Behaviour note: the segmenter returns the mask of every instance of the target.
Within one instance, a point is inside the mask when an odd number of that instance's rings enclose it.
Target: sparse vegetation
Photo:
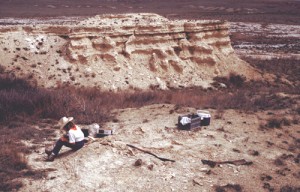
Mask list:
[[[215,189],[216,192],[224,192],[228,191],[241,192],[243,188],[238,184],[228,184],[224,186],[216,186]]]
[[[167,103],[176,104],[181,106],[219,109],[221,111],[224,109],[235,109],[252,111],[270,109],[278,109],[289,108],[294,104],[294,100],[290,99],[287,100],[273,94],[278,90],[271,86],[267,90],[262,83],[252,82],[245,82],[242,76],[232,75],[228,78],[218,78],[219,81],[227,85],[228,89],[222,91],[218,90],[207,90],[195,87],[182,90],[171,90],[165,91],[154,89],[148,91],[134,90],[129,92],[124,90],[117,93],[105,91],[101,91],[96,88],[84,88],[80,89],[64,87],[49,90],[33,87],[28,84],[24,81],[19,79],[11,79],[7,78],[1,79],[0,90],[2,107],[0,109],[0,122],[8,121],[16,116],[22,115],[26,117],[51,118],[58,118],[63,115],[83,116],[79,120],[86,120],[87,116],[93,117],[89,122],[96,121],[100,122],[108,118],[108,113],[109,109],[119,108],[134,107],[158,103]],[[266,127],[273,128],[277,128],[283,125],[290,125],[292,120],[284,119],[280,119],[280,122],[271,119]],[[97,119],[91,112],[97,112]],[[104,112],[102,116],[99,112],[100,109]],[[263,92],[258,91],[263,88]]]
[[[225,84],[228,88],[232,89],[237,88],[239,88],[243,86],[246,80],[247,79],[243,76],[233,73],[232,73],[228,76],[230,77],[218,77],[214,78],[215,82],[217,82]]]
[[[40,131],[29,125],[24,118],[24,122],[18,122],[12,121],[6,126],[1,126],[0,141],[2,147],[0,149],[0,168],[1,166],[0,175],[0,185],[1,191],[11,191],[19,188],[23,185],[21,183],[16,181],[11,180],[18,177],[39,177],[46,174],[46,172],[41,171],[33,171],[27,164],[27,160],[24,154],[30,153],[33,149],[24,146],[20,141],[25,140],[41,141],[42,138],[47,137],[53,134],[53,130],[48,130]]]
[[[129,91],[121,91],[117,93],[99,90],[95,88],[82,88],[66,87],[62,85],[56,89],[43,89],[32,86],[20,79],[0,78],[0,141],[1,145],[0,154],[0,191],[7,191],[18,190],[22,184],[12,180],[17,177],[26,177],[41,178],[47,170],[36,172],[29,168],[24,154],[32,152],[33,148],[25,147],[19,140],[36,140],[53,134],[51,130],[46,130],[42,126],[43,132],[32,127],[32,121],[49,117],[53,124],[63,115],[76,117],[77,122],[86,124],[94,122],[104,123],[108,121],[119,122],[117,118],[113,117],[110,111],[117,108],[138,107],[159,103],[166,103],[175,104],[175,108],[168,112],[173,115],[182,107],[210,108],[217,109],[214,119],[223,119],[227,108],[252,112],[267,110],[286,109],[291,108],[292,114],[287,118],[277,115],[272,111],[269,118],[261,126],[264,131],[269,129],[270,133],[277,133],[278,138],[285,139],[282,135],[287,134],[295,140],[283,140],[281,147],[287,145],[289,152],[294,155],[280,156],[272,162],[278,169],[260,176],[262,183],[258,184],[267,191],[293,192],[300,191],[299,186],[275,184],[277,177],[292,175],[299,178],[300,172],[296,170],[290,170],[285,166],[294,162],[299,164],[300,155],[298,151],[300,142],[299,138],[290,134],[285,127],[294,124],[299,124],[298,116],[300,112],[299,103],[299,59],[276,59],[266,60],[243,58],[254,67],[265,73],[275,74],[276,84],[265,82],[246,82],[245,77],[235,74],[231,74],[227,77],[221,77],[215,78],[214,89],[205,89],[197,87],[165,91],[159,90],[157,85],[151,85],[149,91],[135,90],[131,87]],[[271,6],[264,6],[261,2],[258,8],[249,9],[244,15],[236,3],[229,6],[234,10],[233,14],[221,10],[218,2],[215,9],[211,10],[205,9],[209,6],[195,3],[201,11],[197,11],[187,6],[190,14],[164,14],[170,17],[209,18],[226,19],[230,21],[251,21],[262,22],[266,29],[269,21],[283,23],[299,24],[296,12],[295,3],[276,3]],[[263,35],[256,35],[244,42],[252,41],[262,45],[267,44],[286,44],[281,48],[285,52],[291,52],[296,53],[299,46],[296,37],[288,39],[271,36],[267,38]],[[244,185],[223,183],[214,186],[215,191],[244,191]],[[69,39],[69,31],[62,27],[50,27],[46,30],[52,33],[58,33],[62,39]],[[200,50],[190,46],[189,53],[196,55],[211,54],[212,50],[206,49]],[[10,65],[17,65],[32,58],[17,55]],[[199,59],[195,61],[202,65],[204,64],[213,66],[216,62],[210,58]],[[261,151],[247,150],[248,155],[261,157],[265,153],[259,148],[253,148]],[[21,54],[30,48],[8,48],[2,49],[8,52],[12,51]],[[69,75],[71,81],[78,81],[69,69],[57,69],[62,73]],[[171,61],[172,68],[179,73],[183,71],[182,67]],[[236,33],[233,40],[245,40],[242,33]],[[161,69],[156,67],[154,63],[149,63],[150,71],[156,71]],[[215,37],[224,37],[221,33],[207,35],[202,38]],[[226,127],[219,127],[218,131],[228,134],[230,130]],[[169,65],[162,63],[159,67],[165,71],[170,70]],[[221,47],[230,43],[226,41],[216,43],[215,46]],[[279,143],[266,141],[268,147],[275,147]],[[182,47],[174,47],[174,51],[178,56],[182,50]],[[162,59],[166,57],[163,52],[156,51],[157,56]],[[33,31],[32,27],[26,26],[22,28],[29,33]],[[88,63],[84,57],[80,57],[78,61],[83,64]],[[233,148],[232,151],[237,153],[244,152],[240,148]],[[287,10],[294,14],[277,14],[279,9],[283,13]],[[131,57],[126,51],[120,52],[125,58]],[[0,64],[0,75],[4,76],[5,70]],[[49,53],[42,50],[34,54],[41,55]],[[97,78],[95,73],[86,75],[86,77]],[[40,50],[44,42],[39,42],[36,48]],[[42,63],[30,64],[31,68],[35,68]],[[167,3],[167,8],[162,10],[168,11],[173,8]],[[192,33],[187,33],[187,39],[193,38]],[[224,119],[228,126],[232,126],[232,122]],[[56,54],[62,56],[62,50],[57,50]],[[114,67],[113,71],[120,71],[120,67]],[[48,77],[49,80],[56,79],[55,75]],[[142,119],[145,124],[152,120]],[[209,170],[208,174],[216,175],[213,171]],[[34,74],[30,74],[27,78],[32,79]],[[10,66],[13,70],[22,68]],[[126,79],[125,83],[129,85],[130,79]],[[147,167],[153,170],[153,163]],[[175,6],[185,8],[174,2]],[[60,63],[57,59],[52,65]],[[283,97],[278,94],[283,93],[287,95]],[[106,61],[114,61],[109,57]],[[252,122],[247,120],[246,126]],[[1,32],[9,29],[3,28]],[[79,77],[85,76],[83,72]],[[103,6],[106,10],[109,6]],[[291,42],[295,46],[289,46]],[[173,52],[167,52],[170,56]],[[283,180],[289,180],[286,176]],[[273,173],[279,174],[274,177]],[[253,175],[253,179],[258,176]]]
[[[283,186],[285,187],[281,187],[280,192],[299,192],[300,191],[300,187],[288,186]]]
[[[279,59],[263,60],[247,58],[242,58],[245,60],[256,68],[260,70],[265,73],[270,73],[276,75],[278,79],[279,83],[284,83],[286,84],[288,82],[282,82],[284,77],[285,78],[296,85],[294,86],[298,86],[300,85],[299,74],[300,68],[299,64],[299,60],[291,58],[289,59]],[[288,86],[292,86],[289,83]],[[297,92],[299,95],[299,90]]]
[[[227,89],[209,90],[197,87],[178,90],[170,90],[166,91],[154,89],[147,91],[137,90],[116,92],[102,91],[95,88],[85,88],[77,89],[73,87],[68,87],[62,86],[56,89],[46,89],[34,87],[20,79],[0,78],[0,123],[4,124],[13,120],[16,122],[24,122],[42,118],[50,118],[56,120],[63,116],[74,116],[78,122],[87,124],[95,122],[103,123],[109,121],[114,121],[114,117],[110,115],[110,111],[117,108],[140,107],[146,105],[161,103],[167,103],[174,104],[179,107],[213,108],[219,111],[218,116],[222,117],[222,111],[225,109],[234,109],[250,111],[273,109],[280,109],[292,107],[294,101],[280,98],[275,93],[283,90],[279,87],[266,86],[261,82],[246,82],[242,76],[232,74],[228,77],[216,78],[215,81],[226,84]],[[9,189],[13,186],[18,186],[21,184],[14,184],[8,185],[7,182],[10,178],[14,177],[16,172],[29,169],[22,154],[26,152],[25,148],[19,143],[2,139],[3,145],[1,151],[0,160],[1,166],[5,170],[1,172],[0,177],[4,188]],[[38,131],[26,126],[26,130],[30,130],[31,135],[25,134],[23,124],[19,125],[13,125],[7,128],[1,127],[1,133],[6,136],[13,136],[16,141],[33,138],[32,133]],[[277,128],[290,125],[293,121],[285,118],[270,118],[263,128]],[[285,89],[285,91],[296,92],[293,88]],[[12,161],[7,159],[14,159]]]
[[[279,118],[273,117],[269,119],[268,119],[266,124],[264,125],[260,125],[261,130],[262,129],[266,129],[281,128],[283,126],[290,126],[291,124],[291,120],[288,119],[283,117],[284,118]]]

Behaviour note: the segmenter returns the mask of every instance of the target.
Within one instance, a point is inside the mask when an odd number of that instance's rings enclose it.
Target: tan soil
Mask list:
[[[210,126],[190,131],[181,130],[177,129],[177,117],[181,114],[193,113],[197,110],[192,108],[184,108],[178,109],[172,104],[146,106],[138,109],[127,109],[115,111],[117,122],[109,122],[101,128],[116,129],[116,134],[102,138],[98,138],[79,151],[72,153],[66,147],[54,162],[45,162],[44,148],[56,138],[52,138],[48,142],[36,144],[37,151],[28,156],[30,166],[36,170],[48,170],[48,176],[35,180],[27,178],[21,179],[25,184],[21,191],[34,191],[38,188],[42,191],[169,191],[213,191],[218,186],[225,186],[229,184],[241,186],[243,191],[266,191],[273,188],[276,192],[285,185],[296,186],[299,180],[299,163],[296,163],[299,148],[295,148],[296,140],[300,135],[299,126],[294,124],[277,129],[259,130],[260,125],[265,124],[267,119],[275,116],[279,118],[284,117],[290,119],[294,117],[287,110],[258,112],[249,114],[232,110],[218,111],[210,110],[212,117]],[[253,165],[239,165],[223,164],[212,168],[202,163],[202,159],[217,161],[237,160],[242,159],[253,162]],[[152,152],[158,156],[174,160],[177,162],[164,162],[150,155],[129,147],[125,144],[130,144]],[[134,166],[138,159],[141,166]],[[53,128],[52,124],[45,128]]]

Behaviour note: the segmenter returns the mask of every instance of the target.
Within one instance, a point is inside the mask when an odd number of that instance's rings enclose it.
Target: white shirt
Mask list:
[[[74,126],[77,128],[75,129],[73,128],[68,131],[69,138],[69,142],[72,143],[79,142],[84,140],[84,134],[78,126]]]

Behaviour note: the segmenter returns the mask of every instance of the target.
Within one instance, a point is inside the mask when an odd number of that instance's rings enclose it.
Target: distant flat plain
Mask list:
[[[100,14],[131,13],[148,12],[153,12],[172,19],[220,19],[235,22],[261,22],[272,23],[291,24],[298,25],[300,22],[300,1],[292,0],[253,0],[249,1],[239,0],[162,0],[90,0],[88,1],[78,0],[0,0],[0,18],[42,18],[49,17],[72,16],[90,16]]]

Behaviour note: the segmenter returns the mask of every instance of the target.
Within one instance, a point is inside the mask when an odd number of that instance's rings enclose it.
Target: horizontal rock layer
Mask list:
[[[1,64],[3,71],[18,77],[25,78],[32,82],[44,87],[55,87],[63,85],[70,85],[90,87],[97,87],[107,90],[117,90],[131,88],[138,88],[145,89],[156,87],[164,89],[171,87],[203,86],[207,88],[216,76],[223,76],[233,72],[239,73],[252,78],[255,74],[254,70],[245,62],[241,60],[235,55],[230,43],[228,32],[228,23],[221,21],[192,21],[184,20],[172,21],[158,15],[157,14],[139,14],[107,15],[91,17],[73,24],[65,24],[12,25],[0,26]]]

